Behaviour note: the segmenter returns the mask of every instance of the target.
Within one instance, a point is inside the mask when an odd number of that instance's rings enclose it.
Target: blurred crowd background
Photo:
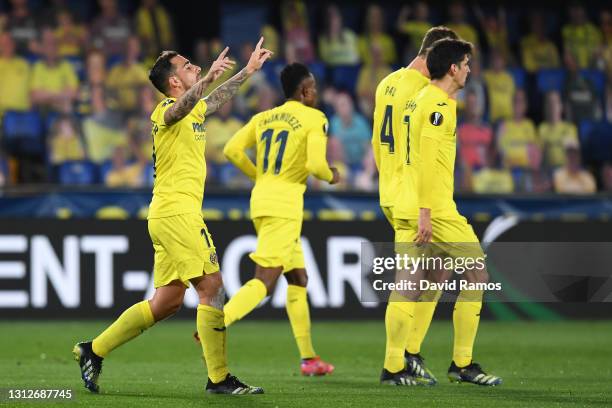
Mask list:
[[[458,191],[480,193],[547,193],[591,194],[612,189],[612,7],[603,3],[585,8],[583,3],[536,3],[526,7],[510,3],[424,2],[337,3],[296,1],[204,3],[192,6],[192,12],[202,15],[202,27],[183,27],[197,20],[171,1],[63,0],[0,0],[0,186],[45,183],[65,185],[105,185],[111,187],[146,187],[152,185],[152,143],[149,116],[161,97],[148,82],[148,69],[162,49],[177,49],[205,70],[225,44],[232,44],[231,55],[243,67],[259,34],[265,35],[265,46],[275,52],[274,58],[241,89],[239,96],[206,121],[208,177],[207,184],[233,188],[247,188],[250,182],[225,160],[221,151],[226,141],[255,113],[283,103],[277,74],[287,62],[306,62],[318,80],[320,107],[330,118],[328,160],[342,171],[344,182],[332,187],[312,181],[313,189],[377,191],[377,174],[370,145],[375,87],[386,75],[413,60],[424,34],[433,25],[445,24],[477,47],[466,88],[458,96],[459,120],[457,130],[458,147],[455,183]],[[233,74],[226,74],[213,87]]]

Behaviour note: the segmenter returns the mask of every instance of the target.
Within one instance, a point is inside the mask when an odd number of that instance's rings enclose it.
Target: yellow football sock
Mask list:
[[[454,339],[453,360],[458,367],[464,367],[470,364],[472,360],[473,345],[477,332],[482,304],[483,291],[473,290],[471,291],[465,290],[460,292],[455,304],[453,316],[454,332]]]
[[[407,338],[414,314],[416,302],[408,300],[393,292],[390,297],[386,310],[385,320],[386,336],[386,346],[384,368],[393,373],[401,371],[405,367],[404,358],[404,353],[407,342]]]
[[[307,288],[294,285],[288,285],[287,291],[286,308],[294,336],[302,359],[311,358],[317,356],[312,346],[311,333],[311,324],[309,312],[309,307],[307,299]]]
[[[224,324],[224,312],[211,306],[199,304],[197,310],[197,328],[208,372],[208,376],[213,383],[218,383],[224,380],[229,372],[227,365],[226,346],[226,328]]]
[[[420,353],[420,349],[429,328],[438,301],[441,295],[441,291],[437,290],[426,290],[421,295],[419,301],[415,304],[414,316],[411,326],[409,330],[408,341],[406,349],[409,353],[414,354]]]
[[[93,340],[92,347],[94,353],[101,357],[106,357],[110,352],[116,348],[141,334],[145,330],[152,326],[155,322],[148,300],[146,300],[133,305],[124,311],[117,320],[110,325],[106,330]]]
[[[257,305],[267,296],[267,290],[265,285],[260,279],[252,279],[244,284],[239,290],[229,301],[224,307],[225,319],[225,326],[227,327],[236,321],[241,319],[257,307]]]

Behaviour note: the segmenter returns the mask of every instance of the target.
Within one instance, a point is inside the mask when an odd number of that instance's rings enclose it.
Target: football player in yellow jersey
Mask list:
[[[286,308],[301,358],[301,372],[305,375],[324,375],[332,372],[334,367],[317,356],[312,346],[309,311],[307,299],[307,278],[300,238],[303,214],[303,196],[309,174],[332,184],[339,182],[338,170],[327,165],[326,154],[328,120],[325,115],[315,108],[317,95],[315,79],[306,66],[296,63],[285,67],[281,73],[281,83],[287,100],[283,105],[257,114],[227,142],[224,152],[228,159],[255,182],[251,197],[251,214],[258,238],[256,251],[249,255],[256,265],[254,278],[247,282],[230,300],[224,307],[226,327],[246,316],[267,296],[273,293],[278,278],[283,274],[288,282]],[[252,162],[244,151],[250,148],[256,148],[256,164]]]
[[[72,351],[81,368],[81,375],[86,387],[93,392],[99,392],[98,380],[103,360],[111,351],[139,335],[154,324],[176,313],[183,302],[184,293],[191,282],[201,299],[197,309],[197,327],[208,372],[207,392],[225,394],[263,394],[262,388],[249,386],[228,373],[226,357],[226,330],[224,322],[223,306],[225,298],[214,245],[201,215],[206,166],[204,155],[206,136],[204,123],[206,118],[236,94],[241,84],[261,67],[272,53],[263,47],[261,38],[244,69],[204,97],[204,93],[208,86],[235,63],[226,57],[227,47],[213,63],[208,73],[201,78],[201,68],[174,51],[164,51],[151,69],[149,77],[154,86],[166,96],[151,115],[155,177],[153,196],[148,215],[148,227],[155,251],[154,278],[155,293],[151,299],[136,304],[129,308],[110,326],[91,342],[78,343]]]
[[[409,101],[414,98],[419,91],[429,83],[429,74],[426,64],[427,51],[435,41],[445,38],[458,38],[453,31],[443,26],[438,26],[428,30],[424,37],[418,54],[409,65],[390,74],[377,86],[373,123],[372,146],[376,164],[379,171],[379,183],[380,207],[394,229],[393,213],[394,203],[400,186],[402,169],[406,159],[406,141],[403,130],[405,125],[401,116]],[[427,300],[439,295],[437,291],[427,291],[422,296],[422,301],[418,303],[410,332],[407,346],[413,350],[404,352],[408,370],[398,376],[412,376],[431,384],[435,383],[435,378],[424,366],[423,360],[419,353],[421,344],[432,318],[436,303]],[[407,323],[393,303],[389,303],[385,319],[388,345],[404,341],[393,337],[400,332],[395,328]],[[396,374],[395,380],[388,381],[385,376],[383,383],[398,383],[410,385],[415,382],[410,378],[401,382]]]
[[[423,88],[402,114],[405,125],[405,136],[407,140],[407,158],[403,168],[401,188],[394,209],[396,232],[396,242],[423,246],[432,243],[424,249],[434,256],[448,257],[465,261],[465,271],[457,271],[471,285],[461,290],[456,301],[453,315],[454,331],[454,343],[453,358],[447,375],[451,381],[472,383],[480,385],[493,386],[501,384],[501,378],[486,374],[478,364],[472,361],[473,346],[478,326],[483,294],[476,284],[484,284],[488,282],[485,258],[477,237],[465,218],[459,214],[453,199],[456,144],[456,103],[453,97],[459,89],[463,88],[470,70],[468,62],[472,52],[472,44],[454,39],[443,39],[434,43],[427,56],[427,67],[430,74],[431,84]],[[392,293],[396,306],[407,316],[413,316],[421,290],[412,290]],[[420,270],[408,278],[416,282],[426,278],[425,271]],[[437,281],[444,281],[450,278],[453,271],[442,271]],[[400,364],[401,359],[392,354],[393,364]],[[409,336],[408,330],[404,328],[403,335]]]

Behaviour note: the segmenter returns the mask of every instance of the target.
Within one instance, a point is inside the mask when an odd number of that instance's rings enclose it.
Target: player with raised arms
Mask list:
[[[409,101],[415,97],[419,91],[429,83],[429,73],[426,63],[428,50],[435,41],[445,38],[458,38],[454,31],[439,25],[428,30],[424,37],[418,54],[408,66],[399,69],[385,77],[377,87],[375,98],[375,108],[373,118],[372,146],[376,164],[379,171],[379,192],[381,209],[395,231],[394,214],[394,205],[401,184],[403,167],[406,160],[406,140],[402,136],[404,125],[402,115]],[[387,341],[384,368],[380,381],[385,384],[404,385],[416,385],[415,379],[428,384],[434,384],[436,380],[432,373],[425,368],[423,359],[420,354],[420,347],[432,319],[436,303],[429,300],[439,296],[437,291],[426,291],[416,306],[414,319],[408,319],[393,302],[389,303],[386,311],[385,322]],[[411,326],[407,346],[405,335],[409,322]]]
[[[224,150],[226,157],[255,183],[251,196],[250,211],[257,234],[257,249],[249,256],[256,263],[254,278],[245,283],[225,306],[225,325],[228,326],[246,316],[267,296],[273,293],[278,278],[283,274],[288,282],[286,308],[301,359],[301,373],[308,376],[329,374],[334,370],[334,366],[321,360],[315,353],[311,338],[311,325],[307,297],[307,277],[300,237],[303,217],[303,195],[306,189],[306,180],[310,174],[331,184],[339,182],[338,170],[328,167],[326,155],[328,120],[322,112],[316,109],[317,93],[315,78],[303,64],[293,63],[284,68],[280,76],[283,90],[287,101],[280,106],[257,114],[229,140]],[[251,148],[256,148],[256,164],[251,161],[245,151]]]
[[[235,64],[226,56],[228,48],[224,49],[203,78],[201,68],[174,51],[163,51],[150,71],[149,77],[154,86],[167,97],[158,104],[152,115],[153,159],[155,174],[153,193],[148,215],[148,228],[155,252],[154,265],[154,282],[155,292],[152,298],[131,306],[112,324],[92,341],[78,343],[73,350],[86,388],[93,392],[99,392],[98,382],[103,360],[115,349],[136,337],[156,323],[176,313],[181,307],[186,289],[192,284],[198,293],[197,327],[208,372],[207,392],[225,394],[261,394],[263,389],[246,385],[229,373],[226,354],[226,332],[223,309],[225,296],[214,244],[201,215],[206,173],[205,150],[206,137],[205,120],[238,92],[239,87],[271,56],[272,52],[262,47],[261,37],[245,67],[205,97],[206,88]]]

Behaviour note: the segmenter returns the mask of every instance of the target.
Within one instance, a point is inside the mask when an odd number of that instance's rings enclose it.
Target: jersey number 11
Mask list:
[[[289,131],[285,130],[281,130],[277,135],[275,140],[276,144],[280,142],[280,146],[276,158],[274,168],[274,174],[279,174],[281,170],[282,165],[282,161],[285,150],[286,145]],[[261,141],[265,141],[265,146],[263,162],[263,170],[264,174],[268,169],[269,165],[269,157],[274,131],[274,129],[268,129],[264,131],[261,137]]]

